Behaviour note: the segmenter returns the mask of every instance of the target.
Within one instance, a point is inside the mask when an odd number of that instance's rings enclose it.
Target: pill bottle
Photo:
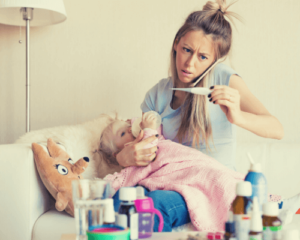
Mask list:
[[[264,240],[277,240],[281,239],[282,235],[282,223],[280,219],[278,217],[279,211],[278,204],[274,202],[268,202],[263,205],[263,216],[262,220],[263,224],[263,234]]]
[[[242,181],[237,183],[236,188],[236,197],[232,204],[234,222],[235,224],[235,230],[236,238],[239,240],[243,240],[248,239],[249,235],[250,227],[250,220],[251,208],[252,206],[250,197],[252,194],[252,187],[250,182],[246,181]]]
[[[252,212],[250,225],[249,240],[262,240],[263,238],[263,228],[262,221],[261,212],[259,209],[259,205],[257,196],[255,196],[253,200],[253,203]]]

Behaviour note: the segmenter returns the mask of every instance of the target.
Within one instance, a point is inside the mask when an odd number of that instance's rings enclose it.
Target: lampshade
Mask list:
[[[22,16],[20,12],[20,8],[33,8],[34,10],[33,14],[33,18],[30,22],[30,27],[38,26],[42,26],[54,24],[62,22],[67,18],[63,0],[0,0],[0,23],[9,25],[24,26],[26,25],[26,22],[22,20]]]

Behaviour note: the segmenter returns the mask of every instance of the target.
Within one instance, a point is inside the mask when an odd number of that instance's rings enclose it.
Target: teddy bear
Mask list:
[[[55,206],[58,211],[62,211],[64,210],[70,215],[74,217],[74,205],[72,199],[72,181],[82,179],[81,175],[85,170],[88,166],[89,162],[89,157],[84,157],[75,162],[71,159],[69,155],[50,138],[47,141],[47,148],[49,153],[46,152],[42,146],[36,143],[32,143],[32,148],[34,155],[35,163],[40,176],[42,181],[44,185],[56,201]]]

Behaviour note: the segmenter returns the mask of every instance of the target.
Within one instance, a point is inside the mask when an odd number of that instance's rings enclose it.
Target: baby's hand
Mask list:
[[[151,114],[143,118],[142,122],[141,120],[141,125],[140,125],[142,129],[146,128],[150,128],[154,130],[156,130],[157,126],[156,128],[156,116],[153,114]]]

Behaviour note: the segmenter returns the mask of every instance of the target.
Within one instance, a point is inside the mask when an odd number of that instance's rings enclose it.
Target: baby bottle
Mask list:
[[[158,210],[154,208],[154,206],[152,198],[144,196],[144,188],[140,186],[139,185],[136,189],[137,193],[137,199],[134,201],[135,203],[136,208],[139,215],[139,228],[138,226],[139,232],[139,238],[148,238],[152,236],[154,221],[154,214],[158,214],[160,221],[159,225],[158,230],[160,233],[162,231],[164,222],[161,214]]]
[[[151,111],[144,113],[143,118],[141,117],[136,118],[132,119],[131,126],[131,130],[134,137],[136,137],[138,136],[140,131],[141,131],[140,124],[142,120],[143,119],[144,119],[151,115],[155,116],[156,122],[156,128],[159,133],[161,132],[160,126],[162,122],[161,116],[156,112],[154,111]]]

